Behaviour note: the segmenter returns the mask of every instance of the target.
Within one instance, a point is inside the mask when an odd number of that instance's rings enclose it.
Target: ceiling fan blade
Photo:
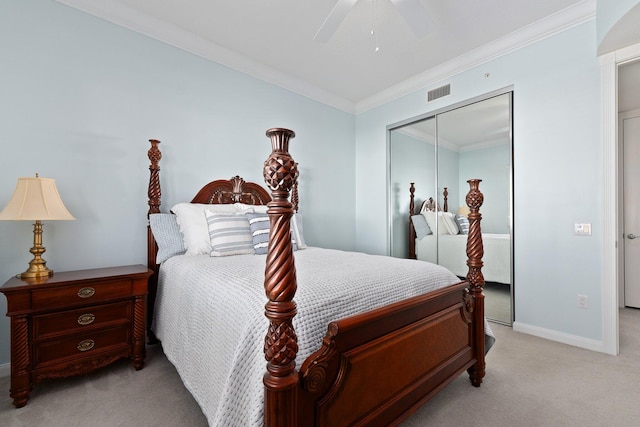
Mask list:
[[[337,2],[313,38],[314,41],[327,42],[332,36],[346,16],[358,0],[338,0]]]
[[[435,25],[434,21],[430,17],[427,10],[423,5],[420,0],[390,0],[418,38],[422,38],[432,31]]]

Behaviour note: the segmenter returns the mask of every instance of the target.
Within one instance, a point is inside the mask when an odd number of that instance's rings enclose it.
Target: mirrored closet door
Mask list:
[[[482,178],[480,188],[486,198],[481,209],[484,250],[485,312],[489,319],[509,325],[513,320],[512,299],[513,292],[512,180],[512,90],[506,89],[388,127],[390,254],[395,257],[414,258],[443,265],[462,278],[466,275],[466,209],[465,197],[469,189],[467,179]],[[414,211],[410,213],[410,188],[413,182]],[[415,230],[415,238],[409,233]]]

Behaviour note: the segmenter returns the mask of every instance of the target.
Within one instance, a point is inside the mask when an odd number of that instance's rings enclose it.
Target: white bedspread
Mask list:
[[[416,240],[416,257],[421,260],[439,264],[461,277],[466,277],[468,271],[466,249],[467,235],[460,234],[456,235],[438,235],[438,256],[436,261],[436,242],[435,235],[428,235]],[[489,281],[507,284],[511,283],[510,252],[510,236],[506,234],[495,234],[483,233],[482,237],[484,250],[482,271],[485,281]]]
[[[263,286],[266,255],[245,255],[222,257],[199,256],[175,256],[161,265],[153,328],[167,357],[176,367],[184,383],[201,407],[210,424],[214,426],[262,426],[263,398],[263,376],[267,365],[262,352],[268,321],[264,315],[266,299]],[[297,367],[319,346],[330,321],[385,305],[459,281],[457,277],[443,267],[409,260],[316,248],[310,248],[295,252],[298,287],[295,299],[299,311],[294,320],[299,346]]]

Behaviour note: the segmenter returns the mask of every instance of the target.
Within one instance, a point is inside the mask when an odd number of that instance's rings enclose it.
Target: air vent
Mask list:
[[[442,86],[429,91],[428,90],[427,97],[427,102],[430,102],[437,99],[451,94],[451,86],[452,85],[448,84],[443,86]]]

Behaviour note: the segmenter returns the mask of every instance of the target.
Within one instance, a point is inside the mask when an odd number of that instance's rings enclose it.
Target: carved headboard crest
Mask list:
[[[239,176],[235,176],[228,180],[218,180],[211,182],[202,188],[194,198],[191,203],[220,204],[241,203],[253,205],[265,205],[272,199],[267,191],[262,187],[254,183],[247,182]]]

